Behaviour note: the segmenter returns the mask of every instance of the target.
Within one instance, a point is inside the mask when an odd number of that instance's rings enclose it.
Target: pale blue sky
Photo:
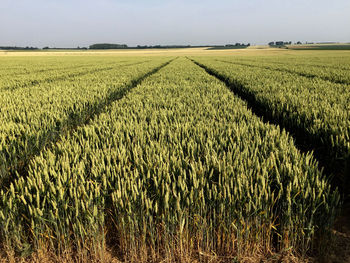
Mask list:
[[[240,42],[256,44],[263,44],[273,40],[296,41],[329,41],[350,42],[350,0],[335,0],[331,1],[321,0],[248,0],[244,1],[232,0],[219,0],[215,1],[203,0],[128,0],[0,0],[0,45],[68,47],[81,46],[87,46],[94,43],[125,43],[129,45],[182,44],[222,44]]]

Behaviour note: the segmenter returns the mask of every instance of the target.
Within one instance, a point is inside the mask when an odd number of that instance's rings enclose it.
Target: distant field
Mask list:
[[[46,51],[42,50],[34,51],[8,51],[0,50],[0,57],[5,56],[22,56],[26,57],[41,56],[85,56],[189,56],[193,55],[204,56],[259,56],[267,57],[274,56],[314,56],[329,57],[330,54],[321,49],[317,49],[321,52],[316,52],[316,49],[308,48],[304,48],[294,49],[293,46],[289,49],[271,48],[267,46],[252,46],[242,49],[243,48],[235,49],[228,48],[222,49],[218,49],[207,47],[198,48],[158,49],[135,49],[103,50],[54,50]],[[336,53],[332,53],[331,56],[340,57],[347,53],[338,52]],[[299,48],[303,46],[295,46]],[[345,49],[344,52],[348,52]]]
[[[350,44],[308,44],[306,45],[288,45],[289,50],[290,49],[301,50],[350,50]]]
[[[210,52],[220,52],[216,54],[228,55],[230,51],[237,55],[255,55],[252,51],[257,51],[256,55],[268,55],[273,54],[271,51],[282,51],[281,48],[273,47],[266,45],[256,45],[254,46],[245,46],[215,47],[185,48],[172,48],[168,49],[162,48],[158,49],[154,48],[150,49],[126,49],[104,50],[64,50],[60,49],[40,50],[0,50],[0,56],[6,55],[7,56],[29,56],[68,55],[119,55],[153,55],[180,54],[197,54],[202,53],[202,55],[210,55]],[[291,45],[285,46],[290,50],[294,50],[298,51],[307,50],[350,50],[350,44],[313,44]],[[278,56],[282,53],[278,52]]]
[[[278,258],[282,263],[299,258],[301,263],[310,257],[333,256],[344,252],[347,248],[338,245],[333,229],[344,199],[348,194],[350,158],[350,51],[263,49],[251,48],[234,50],[210,50],[206,48],[142,50],[0,52],[0,262],[43,259],[59,262],[68,258],[83,261],[168,262],[261,262]],[[350,244],[350,233],[340,233],[341,237]]]

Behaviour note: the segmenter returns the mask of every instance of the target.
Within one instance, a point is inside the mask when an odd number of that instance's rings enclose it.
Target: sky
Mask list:
[[[130,46],[143,45],[161,45],[184,44],[196,45],[241,43],[266,44],[271,41],[300,41],[321,42],[325,41],[350,42],[350,0],[244,0],[211,0],[92,0],[0,0],[0,46],[34,46],[67,47],[88,46],[94,43],[115,43],[126,44]]]

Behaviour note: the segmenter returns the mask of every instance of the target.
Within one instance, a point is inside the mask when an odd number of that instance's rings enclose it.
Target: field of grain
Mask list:
[[[340,245],[334,236],[334,229],[347,202],[350,171],[350,51],[276,50],[207,50],[200,48],[171,50],[48,52],[3,52],[0,56],[0,261],[95,262],[260,262],[294,262],[331,257],[325,248]],[[341,244],[340,251],[350,249]]]

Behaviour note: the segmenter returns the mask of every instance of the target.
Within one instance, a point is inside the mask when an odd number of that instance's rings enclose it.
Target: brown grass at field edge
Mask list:
[[[196,251],[194,250],[187,254],[182,254],[175,250],[172,255],[166,256],[161,256],[151,259],[147,258],[143,258],[139,255],[131,255],[126,259],[121,259],[115,256],[115,252],[111,250],[106,250],[101,253],[102,257],[95,257],[84,255],[79,255],[68,252],[58,256],[56,254],[49,251],[39,251],[26,258],[14,256],[14,253],[8,252],[0,256],[0,263],[79,263],[83,263],[87,262],[92,263],[127,263],[140,262],[163,263],[167,262],[192,263],[208,262],[213,263],[283,263],[313,263],[320,262],[312,258],[304,258],[293,256],[287,252],[279,253],[272,253],[267,255],[259,252],[252,254],[247,253],[247,255],[243,256],[239,259],[233,256],[219,256],[210,252]]]
[[[63,251],[60,253],[47,247],[43,244],[40,249],[30,254],[25,255],[19,255],[10,249],[0,247],[0,263],[83,263],[87,262],[92,263],[147,263],[147,262],[156,263],[174,262],[181,263],[200,263],[204,262],[217,263],[289,263],[315,263],[320,261],[308,256],[294,255],[292,248],[283,250],[277,253],[268,249],[264,248],[266,244],[257,244],[253,242],[248,242],[243,245],[238,257],[236,251],[227,251],[224,253],[209,251],[199,248],[192,242],[185,242],[179,245],[175,239],[164,245],[169,247],[167,248],[161,246],[156,248],[149,245],[126,251],[119,247],[118,242],[113,246],[104,244],[102,248],[97,250],[88,248],[77,251],[75,250]]]

